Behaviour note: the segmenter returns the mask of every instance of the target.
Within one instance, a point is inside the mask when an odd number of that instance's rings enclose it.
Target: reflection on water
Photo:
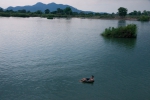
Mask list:
[[[118,20],[118,27],[122,26],[126,26],[126,20]]]
[[[111,43],[109,44],[116,45],[122,47],[129,48],[130,49],[135,47],[136,43],[136,39],[134,38],[124,38],[126,39],[122,38],[106,38],[105,36],[104,41],[107,43]]]

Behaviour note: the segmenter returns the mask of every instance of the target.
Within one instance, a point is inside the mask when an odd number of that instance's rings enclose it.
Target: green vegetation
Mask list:
[[[66,9],[57,8],[57,10],[51,12],[50,9],[45,9],[45,11],[38,10],[34,12],[27,11],[24,9],[16,11],[10,10],[2,10],[4,9],[0,8],[0,16],[5,17],[42,17],[50,19],[57,17],[60,18],[68,18],[73,17],[82,18],[86,18],[103,19],[117,19],[132,20],[145,21],[149,21],[150,19],[150,11],[148,11],[144,10],[143,12],[134,10],[133,12],[127,13],[127,8],[123,8],[123,7],[118,8],[118,12],[116,13],[112,12],[114,13],[103,13],[83,12],[82,11],[78,13],[79,12],[73,12],[71,8],[69,7],[64,8]]]
[[[121,7],[118,9],[119,16],[124,17],[127,15],[127,11],[129,11],[125,8]]]
[[[58,8],[57,11],[50,12],[50,11],[51,10],[47,9],[43,12],[40,10],[38,10],[35,12],[26,11],[25,9],[19,10],[18,11],[8,10],[4,11],[1,7],[0,10],[0,16],[5,17],[44,17],[50,19],[52,19],[54,17],[64,17],[62,18],[67,17],[74,16],[75,14],[75,12],[72,12],[71,8],[69,7],[64,8],[66,9],[62,9]]]
[[[109,37],[120,38],[136,38],[137,34],[136,35],[137,26],[134,24],[130,24],[128,25],[123,27],[123,26],[117,28],[111,27],[105,29],[105,30],[101,35],[105,37]]]
[[[49,14],[50,12],[49,8],[48,10],[47,8],[45,11],[45,14]]]
[[[10,17],[10,15],[11,14],[7,13],[0,12],[0,16],[5,17]]]
[[[64,9],[64,13],[68,15],[72,15],[72,11],[70,7],[67,7]]]
[[[27,11],[24,9],[16,11],[11,10],[7,10],[5,11],[2,9],[0,9],[0,16],[5,17],[43,17],[49,19],[51,19],[55,17],[62,18],[75,17],[79,18],[77,17],[82,18],[105,18],[109,19],[112,18],[110,19],[114,18],[114,15],[110,15],[106,13],[95,13],[91,12],[87,13],[83,12],[77,13],[79,12],[73,12],[70,7],[65,7],[67,8],[63,9],[58,8],[56,11],[52,11],[52,12],[48,9],[47,9],[43,12],[39,10],[38,10],[34,12]]]
[[[135,18],[139,21],[149,21],[150,19],[150,11],[148,11],[144,10],[143,12],[134,10],[134,11],[129,13],[129,15],[128,13],[129,17]]]
[[[29,14],[21,13],[12,13],[11,16],[16,17],[30,17],[30,15]]]
[[[53,16],[48,16],[47,19],[53,19]]]
[[[148,16],[143,15],[139,17],[138,20],[141,21],[149,21],[150,17]]]

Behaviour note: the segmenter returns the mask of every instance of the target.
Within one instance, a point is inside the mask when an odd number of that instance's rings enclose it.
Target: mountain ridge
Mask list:
[[[10,6],[4,10],[11,10],[16,11],[24,9],[27,11],[36,12],[34,11],[41,10],[43,12],[47,9],[49,9],[52,13],[52,11],[56,11],[58,9],[56,8],[65,9],[66,7],[70,7],[71,8],[73,12],[79,12],[77,13],[84,12],[93,12],[91,11],[83,11],[69,5],[61,4],[57,4],[53,2],[51,3],[45,4],[41,2],[37,2],[37,3],[33,5],[19,6],[14,7]]]

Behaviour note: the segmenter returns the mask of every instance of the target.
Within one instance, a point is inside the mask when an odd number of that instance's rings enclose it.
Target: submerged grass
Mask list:
[[[101,35],[105,37],[109,37],[120,38],[136,38],[137,34],[136,35],[137,26],[134,24],[130,24],[126,26],[121,26],[117,28],[111,27],[105,29],[105,30]]]

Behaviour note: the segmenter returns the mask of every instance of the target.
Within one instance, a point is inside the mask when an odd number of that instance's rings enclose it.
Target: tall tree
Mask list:
[[[65,13],[69,15],[73,14],[72,13],[72,9],[70,7],[66,7],[64,10]]]
[[[124,17],[127,15],[127,11],[128,11],[126,8],[122,7],[121,6],[118,10],[119,16]]]
[[[5,12],[13,13],[15,11],[11,10],[6,10]]]
[[[136,12],[139,14],[137,15],[141,15],[141,11]]]
[[[145,10],[141,13],[144,15],[148,15],[147,11]]]
[[[27,11],[27,13],[31,13],[31,11]]]
[[[138,15],[138,12],[135,10],[133,11],[134,15]]]
[[[58,8],[57,9],[57,13],[59,14],[63,14],[64,11],[62,10],[64,9]]]
[[[0,8],[0,12],[3,12],[3,10],[4,9]]]
[[[57,13],[60,13],[61,11],[61,9],[59,8],[57,8]]]
[[[20,10],[17,11],[20,13],[24,13],[28,12],[24,9]]]
[[[82,15],[85,15],[85,12],[81,12],[78,14]]]
[[[45,14],[49,14],[50,12],[49,8],[48,10],[47,8],[45,11]]]
[[[42,11],[40,10],[38,10],[34,13],[38,14],[42,14]]]
[[[147,11],[147,13],[150,17],[150,11]]]

